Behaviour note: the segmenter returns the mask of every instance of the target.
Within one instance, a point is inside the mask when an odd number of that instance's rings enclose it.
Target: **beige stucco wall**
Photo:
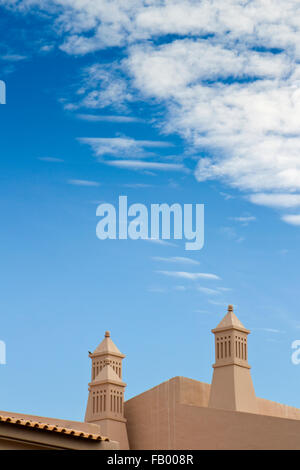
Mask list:
[[[257,398],[259,412],[265,415],[230,411],[208,408],[210,385],[182,377],[176,377],[125,402],[125,410],[130,448],[135,449],[300,449],[299,435],[300,431],[300,410]]]
[[[200,381],[183,377],[175,377],[133,398],[134,399],[162,386],[165,390],[171,386],[175,387],[177,391],[177,399],[180,403],[185,404],[207,407],[209,402],[210,390],[211,385]],[[258,414],[293,419],[300,419],[300,409],[279,403],[265,399],[257,397]],[[125,403],[129,403],[131,400],[129,400]]]
[[[37,444],[33,443],[28,443],[9,439],[5,439],[0,437],[0,450],[49,450],[49,446],[38,446]]]
[[[255,449],[271,449],[275,450],[284,449],[300,449],[299,435],[300,431],[300,422],[296,420],[292,420],[259,415],[247,413],[206,408],[184,405],[178,405],[175,415],[175,430],[172,449],[234,449],[238,450]]]
[[[101,428],[102,434],[113,440],[119,442],[119,450],[129,450],[128,436],[127,434],[126,421],[124,418],[121,422],[120,420],[116,420],[112,419],[104,419],[98,422]]]
[[[284,418],[300,420],[300,409],[282,404],[272,401],[260,398],[257,398],[258,408],[259,413],[263,415],[280,417]]]

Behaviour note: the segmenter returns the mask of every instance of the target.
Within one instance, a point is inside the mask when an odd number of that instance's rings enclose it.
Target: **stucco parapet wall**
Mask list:
[[[191,405],[186,405],[178,404],[176,411],[177,433],[174,444],[172,448],[183,449],[187,447],[191,449],[249,450],[254,449],[269,450],[300,450],[299,434],[300,432],[300,421],[292,419],[244,412],[198,407]],[[181,430],[179,423],[183,426]],[[189,439],[185,439],[185,434]]]
[[[280,403],[257,397],[257,399],[259,414],[266,416],[274,416],[286,419],[300,420],[300,409]]]
[[[257,398],[257,412],[253,413],[208,407],[210,391],[210,385],[195,380],[182,377],[175,377],[125,402],[125,412],[130,448],[134,450],[143,449],[284,449],[300,449],[299,437],[300,433],[300,410],[280,404]]]
[[[147,394],[156,392],[163,393],[163,390],[168,393],[173,389],[175,394],[175,399],[178,403],[203,407],[208,407],[211,384],[180,376],[176,376],[130,399],[125,402],[125,413],[126,411],[126,405],[130,406],[132,402],[143,400],[143,397]],[[261,398],[256,397],[258,409],[258,414],[262,415],[295,420],[300,420],[300,409],[287,405]]]
[[[137,400],[143,399],[144,396],[155,392],[171,391],[171,389],[175,391],[175,398],[177,402],[187,404],[192,404],[198,406],[202,406],[207,407],[208,405],[210,389],[210,384],[198,381],[194,379],[187,378],[182,376],[176,376],[149,389],[133,397],[125,402],[125,406]]]

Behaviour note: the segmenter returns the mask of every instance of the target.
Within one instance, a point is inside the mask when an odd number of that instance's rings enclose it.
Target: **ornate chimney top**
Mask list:
[[[88,356],[92,359],[91,370],[91,381],[89,384],[89,394],[85,418],[85,422],[100,424],[102,433],[110,438],[118,441],[122,450],[128,450],[129,446],[126,425],[126,419],[124,415],[124,395],[126,384],[122,379],[122,361],[125,356],[119,350],[110,337],[110,332],[106,331],[104,337],[98,347]]]
[[[229,303],[226,315],[223,318],[217,326],[217,327],[212,330],[213,333],[232,329],[247,333],[249,335],[250,331],[244,327],[244,326],[236,316],[233,311],[233,305]]]
[[[257,405],[252,381],[250,373],[250,367],[248,363],[248,348],[247,337],[250,332],[244,326],[236,316],[233,311],[233,305],[229,304],[227,313],[215,329],[212,330],[215,336],[215,360],[213,378],[210,393],[209,407],[255,413],[257,412]]]

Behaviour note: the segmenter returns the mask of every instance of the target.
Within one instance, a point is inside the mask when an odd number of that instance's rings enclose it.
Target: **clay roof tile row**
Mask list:
[[[11,416],[6,416],[0,415],[0,422],[2,422],[19,425],[21,426],[38,429],[54,432],[87,439],[98,441],[108,441],[110,440],[106,437],[99,435],[101,434],[89,433],[57,425],[53,425],[41,422],[30,420],[18,418]]]

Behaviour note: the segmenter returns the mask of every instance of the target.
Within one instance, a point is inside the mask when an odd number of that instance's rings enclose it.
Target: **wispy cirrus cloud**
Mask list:
[[[227,239],[235,241],[235,242],[240,243],[244,241],[244,237],[240,236],[235,229],[231,226],[224,226],[220,228],[220,232],[224,235],[225,235]]]
[[[166,246],[176,247],[179,246],[175,243],[167,240],[159,239],[150,238],[146,238],[141,240],[149,242],[159,245]]]
[[[175,285],[177,286],[173,286],[175,287],[173,288],[175,291],[184,292],[187,290],[186,286],[180,285]]]
[[[76,117],[82,120],[88,121],[91,122],[106,122],[125,123],[144,122],[144,120],[140,119],[140,118],[127,116],[115,115],[105,115],[85,114],[77,114]]]
[[[229,219],[234,221],[237,222],[241,223],[241,225],[246,226],[251,222],[256,221],[256,217],[254,216],[238,216],[234,217],[230,217]]]
[[[197,291],[209,296],[214,295],[212,296],[218,295],[222,296],[225,293],[231,290],[230,288],[220,287],[219,286],[214,288],[204,286],[200,285],[197,285],[196,288]]]
[[[125,183],[127,184],[123,184],[123,186],[128,188],[135,189],[145,189],[152,188],[153,186],[153,185],[146,183]]]
[[[98,158],[101,163],[123,169],[139,171],[151,170],[164,171],[172,171],[189,172],[183,163],[174,163],[168,158],[164,159],[168,161],[153,161],[153,157],[159,158],[152,150],[157,148],[162,149],[171,148],[173,144],[165,141],[141,140],[125,137],[116,137],[114,138],[78,138],[80,143],[87,144],[92,148],[94,155]],[[161,156],[159,160],[164,160]]]
[[[198,265],[200,264],[199,261],[190,258],[174,256],[170,257],[160,257],[156,256],[152,258],[153,260],[161,262],[176,263],[183,264]]]
[[[257,330],[264,331],[269,333],[280,334],[284,334],[285,332],[285,331],[274,328],[257,328],[253,327],[252,330]]]
[[[54,157],[39,157],[38,160],[52,163],[59,163],[64,162],[64,160],[60,158]]]
[[[159,270],[157,272],[166,276],[184,279],[193,280],[203,279],[212,280],[219,280],[221,279],[218,275],[210,273],[200,273],[177,271],[171,271]]]
[[[0,59],[4,61],[11,62],[19,62],[27,59],[28,57],[23,55],[15,54],[5,54],[1,56],[0,55]]]
[[[201,286],[197,286],[197,289],[198,291],[208,295],[216,295],[220,294],[220,291],[216,289],[213,289]]]
[[[173,147],[172,143],[161,141],[143,140],[139,140],[127,137],[117,137],[113,138],[78,138],[79,142],[89,145],[97,157],[107,156],[117,158],[145,158],[153,155],[149,149],[160,148],[164,148]]]
[[[79,179],[70,179],[69,181],[68,179],[68,184],[76,186],[91,187],[95,187],[100,186],[100,183],[95,181]]]
[[[152,162],[139,160],[111,160],[104,162],[108,165],[125,169],[140,170],[175,171],[182,172],[186,172],[190,171],[182,164],[175,163],[174,164],[170,163]]]

